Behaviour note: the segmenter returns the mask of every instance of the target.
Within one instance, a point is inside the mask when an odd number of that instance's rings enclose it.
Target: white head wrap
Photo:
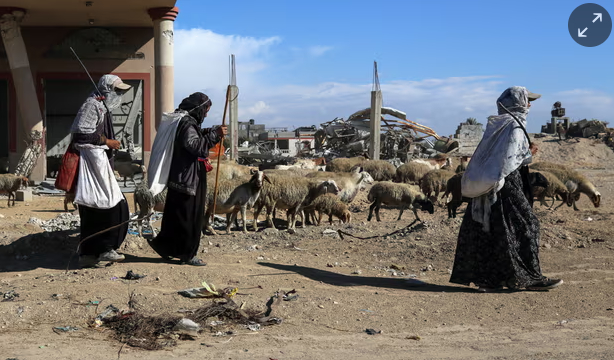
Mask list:
[[[117,76],[108,74],[102,76],[99,81],[97,87],[100,94],[96,92],[92,92],[81,107],[71,127],[71,133],[89,134],[94,133],[99,125],[103,120],[108,108],[111,112],[120,106],[122,101],[122,96],[115,91],[115,83],[122,80]],[[105,96],[104,104],[99,100],[95,99],[100,95]],[[107,108],[104,107],[106,103]]]
[[[473,219],[483,225],[485,231],[489,232],[490,214],[491,207],[497,200],[497,192],[503,187],[506,177],[522,165],[530,163],[532,159],[527,138],[524,132],[516,120],[498,105],[499,116],[489,116],[487,126],[484,135],[473,156],[462,179],[462,196],[473,198],[472,205],[472,211]],[[514,86],[505,90],[496,102],[503,105],[519,119],[523,127],[526,127],[526,118],[529,112],[528,101],[528,91],[525,87]]]

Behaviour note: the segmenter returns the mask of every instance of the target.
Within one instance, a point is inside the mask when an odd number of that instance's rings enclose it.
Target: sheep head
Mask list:
[[[264,173],[265,172],[259,171],[254,171],[256,172],[252,172],[252,176],[249,182],[255,184],[255,187],[259,190],[262,186],[264,181],[268,181],[270,184],[270,182]]]
[[[596,208],[600,206],[601,194],[597,191],[596,190],[592,197],[591,195],[591,200]]]
[[[320,194],[331,193],[337,195],[341,190],[337,185],[335,181],[333,180],[325,180],[318,185],[319,191]]]
[[[362,173],[361,171],[361,183],[370,184],[372,184],[374,181],[373,177],[368,173],[363,171]]]
[[[22,186],[25,188],[29,187],[28,186],[29,179],[26,177],[21,177]]]
[[[434,206],[432,201],[428,199],[424,199],[426,200],[416,200],[415,203],[419,205],[421,209],[421,210],[426,211],[430,214],[433,214],[434,212]]]

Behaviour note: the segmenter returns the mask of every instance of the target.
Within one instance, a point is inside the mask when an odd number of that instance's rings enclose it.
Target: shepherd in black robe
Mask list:
[[[204,261],[196,257],[200,242],[207,189],[206,170],[203,162],[198,160],[209,157],[209,150],[214,147],[227,132],[227,127],[223,126],[201,129],[201,125],[212,104],[208,96],[197,91],[183,100],[175,112],[185,114],[178,125],[174,142],[174,146],[168,182],[168,189],[160,233],[156,237],[149,241],[150,246],[161,256],[166,259],[178,258],[184,264],[199,266],[207,265]]]

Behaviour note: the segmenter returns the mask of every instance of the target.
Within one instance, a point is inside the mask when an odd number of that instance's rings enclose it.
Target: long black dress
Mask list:
[[[544,279],[541,272],[539,257],[539,246],[540,224],[531,207],[529,186],[527,177],[520,170],[516,170],[505,178],[505,184],[498,194],[498,200],[491,206],[490,225],[490,233],[484,233],[481,224],[473,220],[470,201],[460,229],[454,264],[450,282],[466,285],[473,283],[479,286],[490,287],[494,288],[502,285],[512,289],[524,288]]]
[[[199,247],[203,221],[204,217],[205,199],[207,188],[206,173],[202,164],[199,164],[200,181],[197,188],[194,196],[169,188],[166,199],[160,233],[156,237],[149,241],[150,246],[160,255],[164,257],[174,258],[178,258],[186,262],[195,257]]]
[[[169,177],[168,188],[160,232],[157,237],[150,240],[149,245],[161,256],[165,258],[178,258],[185,263],[191,260],[196,256],[199,247],[204,215],[207,184],[206,170],[204,164],[197,159],[207,157],[210,149],[220,140],[212,129],[200,129],[198,124],[191,116],[185,116],[178,125]]]
[[[79,205],[78,209],[81,223],[80,228],[80,236],[82,240],[98,232],[125,222],[129,219],[129,208],[125,197],[111,209],[101,209]],[[80,245],[79,250],[80,255],[96,256],[109,251],[119,249],[126,237],[128,229],[127,223],[119,227],[93,237],[87,240]],[[113,122],[111,114],[105,113],[103,121],[99,125],[95,132],[91,134],[73,134],[73,142],[76,144],[83,144],[104,145],[107,139],[115,139],[113,131]],[[112,150],[108,150],[107,153],[111,167],[114,168],[114,163],[112,155]]]

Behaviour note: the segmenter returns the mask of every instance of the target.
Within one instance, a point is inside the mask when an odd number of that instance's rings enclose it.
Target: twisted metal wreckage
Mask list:
[[[382,123],[380,158],[397,162],[406,162],[412,158],[429,157],[439,153],[450,153],[458,150],[459,143],[453,139],[440,136],[432,129],[428,127],[407,119],[405,112],[389,107],[381,107]],[[336,157],[350,157],[368,153],[371,135],[370,128],[370,121],[371,108],[366,108],[349,116],[347,120],[336,118],[331,121],[320,124],[320,128],[314,133],[315,143],[315,149],[309,153],[298,154],[300,156],[325,157],[330,159]],[[290,163],[293,158],[283,157],[267,149],[260,143],[245,149],[240,155],[242,164],[253,164],[257,162],[282,163]],[[382,115],[388,115],[395,119],[387,119]]]

